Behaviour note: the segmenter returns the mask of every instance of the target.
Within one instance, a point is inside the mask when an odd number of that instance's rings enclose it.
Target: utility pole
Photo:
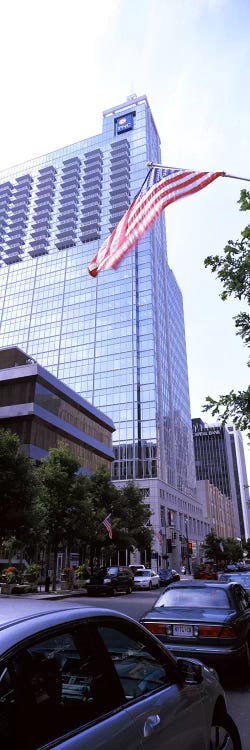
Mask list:
[[[189,518],[185,517],[185,524],[186,536],[187,554],[187,564],[188,574],[191,574],[190,562],[189,551],[189,545],[188,528],[188,519]]]

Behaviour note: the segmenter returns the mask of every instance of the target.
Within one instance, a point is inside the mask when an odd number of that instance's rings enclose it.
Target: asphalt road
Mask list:
[[[122,595],[115,597],[87,597],[86,595],[81,597],[67,597],[66,599],[38,598],[34,595],[25,597],[4,597],[4,605],[5,613],[7,608],[11,617],[29,613],[37,611],[49,611],[53,609],[59,609],[67,607],[72,608],[77,608],[91,605],[103,608],[109,608],[126,614],[138,620],[143,613],[152,607],[155,600],[158,596],[160,592],[151,591],[153,592],[133,592],[130,596]],[[250,676],[247,684],[241,684],[240,680],[235,673],[221,679],[226,693],[229,712],[234,719],[240,732],[242,743],[242,750],[249,750],[250,746],[250,739],[249,741],[250,729],[249,709],[250,701]],[[0,621],[1,619],[1,602],[0,604]]]

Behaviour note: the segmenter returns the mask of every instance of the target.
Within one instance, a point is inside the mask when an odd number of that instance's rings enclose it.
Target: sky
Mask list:
[[[211,171],[223,170],[230,174],[250,179],[250,106],[248,69],[250,46],[250,0],[118,0],[46,0],[36,2],[28,0],[10,0],[1,7],[1,43],[0,47],[1,97],[0,170],[102,132],[102,111],[126,100],[133,93],[147,96],[161,139],[163,165]],[[248,351],[236,334],[233,317],[245,307],[235,299],[223,303],[220,298],[221,286],[209,269],[204,268],[204,258],[211,254],[220,254],[229,239],[237,240],[249,220],[248,214],[240,212],[237,202],[242,188],[250,189],[248,182],[223,177],[196,195],[177,202],[166,209],[168,259],[183,293],[192,416],[214,421],[208,414],[202,414],[202,407],[208,394],[215,398],[234,389],[244,389],[249,385]],[[250,483],[249,448],[245,439],[245,452]]]

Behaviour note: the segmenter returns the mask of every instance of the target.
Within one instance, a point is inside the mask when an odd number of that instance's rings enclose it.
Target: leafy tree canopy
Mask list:
[[[223,290],[220,296],[222,300],[226,300],[231,296],[250,305],[250,227],[249,223],[241,233],[241,238],[235,242],[230,240],[224,249],[224,255],[208,256],[204,262],[206,267],[210,267],[211,271],[216,274],[222,284]],[[227,395],[221,395],[218,400],[207,395],[203,411],[211,411],[212,416],[216,416],[224,424],[229,421],[233,422],[236,428],[247,432],[250,439],[250,385],[246,390],[240,391],[231,390]],[[250,348],[250,316],[248,312],[243,311],[234,317],[236,334],[241,337],[244,344]],[[250,193],[242,189],[239,201],[241,211],[250,211]],[[247,364],[250,368],[250,358]]]
[[[40,488],[35,465],[30,458],[25,455],[21,447],[20,441],[18,436],[9,430],[4,429],[0,429],[0,519],[1,539],[16,539],[16,548],[26,542],[34,523],[34,516],[36,500],[39,494]]]
[[[242,547],[240,543],[237,539],[233,538],[229,538],[225,539],[217,536],[213,530],[207,534],[203,543],[203,547],[205,555],[208,559],[212,559],[217,562],[222,561],[226,563],[235,562],[242,560],[243,556],[243,552]]]

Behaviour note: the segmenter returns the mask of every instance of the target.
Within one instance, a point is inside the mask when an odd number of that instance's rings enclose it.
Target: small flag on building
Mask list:
[[[109,514],[103,521],[102,523],[106,529],[108,533],[109,538],[112,539],[112,527],[111,518],[111,514]]]
[[[143,237],[166,207],[179,199],[198,192],[220,176],[224,176],[225,172],[201,172],[157,166],[152,166],[138,194],[134,199],[125,214],[111,234],[105,241],[88,266],[88,270],[91,276],[96,277],[100,270],[115,269],[121,261]]]
[[[156,536],[157,536],[158,539],[161,546],[163,546],[163,537],[161,533],[162,532],[157,532]]]

